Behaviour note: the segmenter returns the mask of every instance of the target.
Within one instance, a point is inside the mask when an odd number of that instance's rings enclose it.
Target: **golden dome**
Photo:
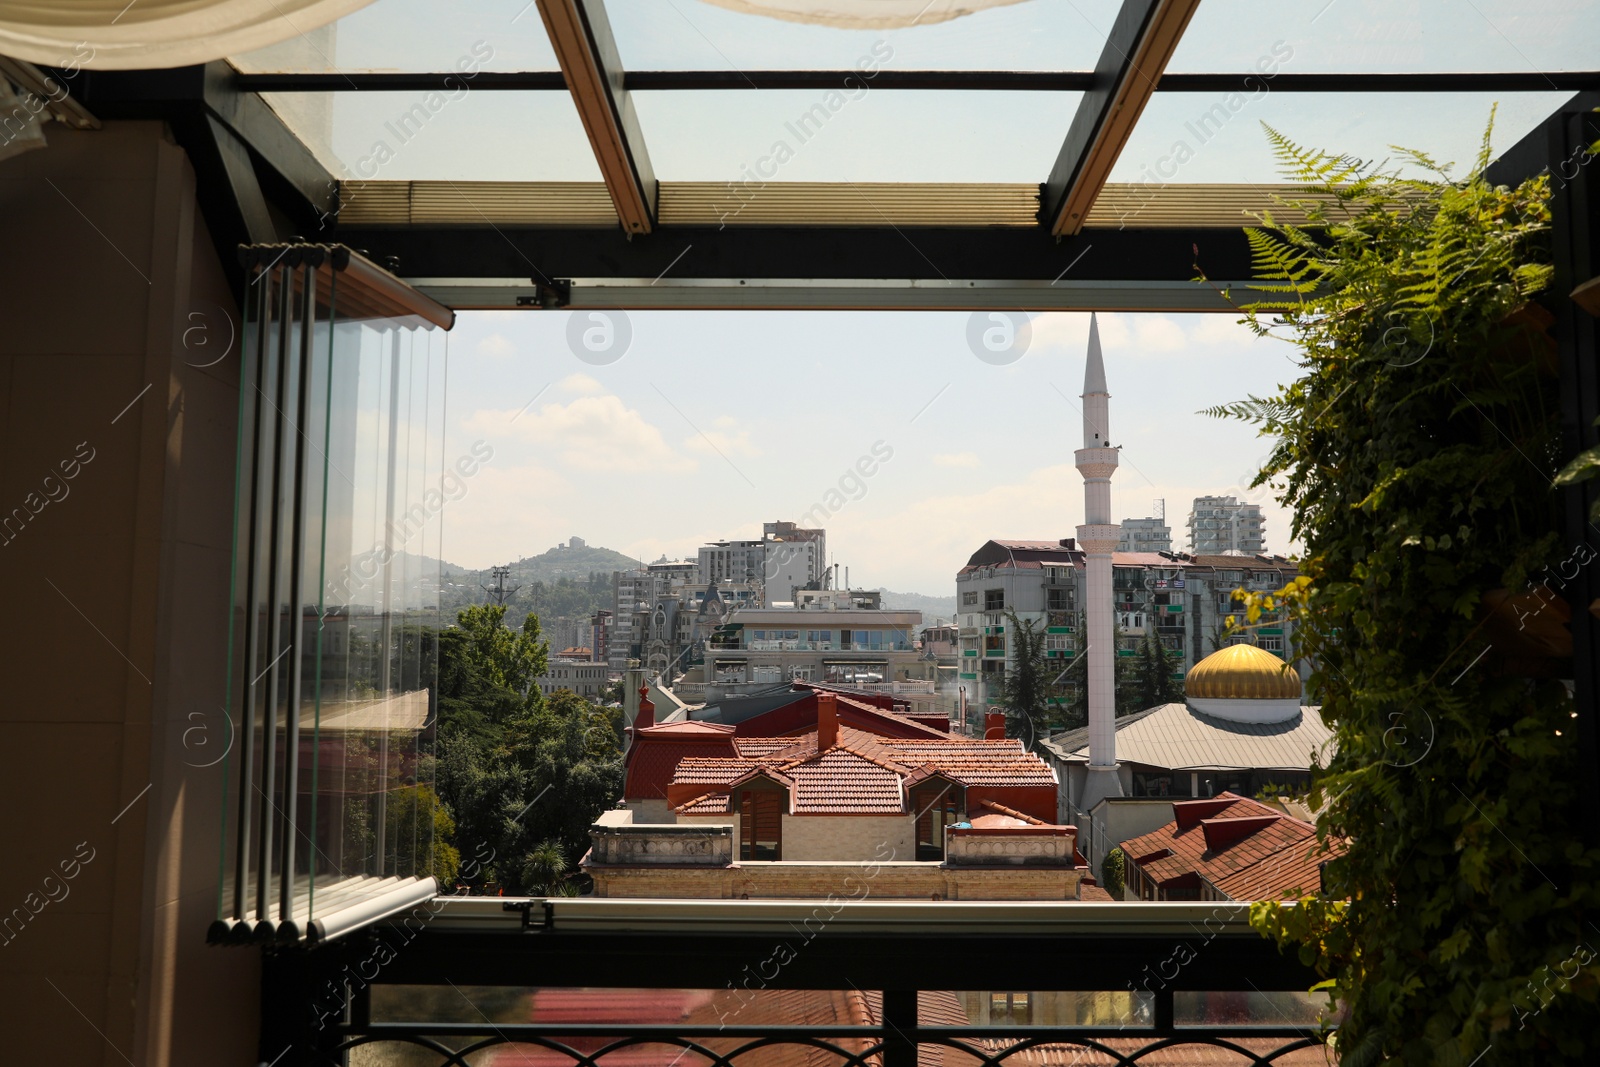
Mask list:
[[[1250,644],[1234,644],[1221,649],[1204,658],[1189,671],[1186,677],[1186,696],[1217,699],[1299,699],[1301,695],[1301,680],[1294,668],[1272,653]]]

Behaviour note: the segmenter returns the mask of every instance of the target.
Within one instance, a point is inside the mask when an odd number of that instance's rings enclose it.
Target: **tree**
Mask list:
[[[394,790],[388,795],[386,820],[396,869],[432,875],[437,881],[441,892],[447,892],[455,885],[460,863],[460,853],[453,843],[455,823],[434,789],[424,784]]]
[[[1252,328],[1294,341],[1301,376],[1275,393],[1214,409],[1214,414],[1253,421],[1275,444],[1253,484],[1271,485],[1294,516],[1291,535],[1305,546],[1298,579],[1273,596],[1287,603],[1338,745],[1327,766],[1312,769],[1319,837],[1350,842],[1292,908],[1263,900],[1252,907],[1252,922],[1327,975],[1323,988],[1341,1004],[1338,1057],[1345,1066],[1592,1062],[1600,1050],[1594,1015],[1600,984],[1592,918],[1600,909],[1600,850],[1584,840],[1585,813],[1576,785],[1589,773],[1574,720],[1593,711],[1576,704],[1547,655],[1516,650],[1523,617],[1507,600],[1521,596],[1533,621],[1574,549],[1562,537],[1564,499],[1550,485],[1563,451],[1561,384],[1546,314],[1534,301],[1551,282],[1549,172],[1512,186],[1491,184],[1487,132],[1473,174],[1457,180],[1420,153],[1403,153],[1408,164],[1433,174],[1414,180],[1296,144],[1268,130],[1284,171],[1308,193],[1309,228],[1264,223],[1245,232],[1267,300],[1245,309]],[[1253,624],[1266,605],[1263,597],[1246,609]]]
[[[1125,857],[1123,851],[1118,847],[1112,849],[1101,862],[1102,887],[1116,900],[1123,900],[1125,881]]]
[[[475,885],[492,880],[513,891],[525,887],[529,856],[548,842],[560,849],[570,869],[588,848],[588,828],[622,793],[622,768],[618,713],[609,713],[564,690],[545,698],[531,683],[547,669],[547,654],[537,618],[530,615],[519,632],[501,626],[505,609],[496,605],[462,609],[459,628],[440,633],[439,690],[440,734],[437,787],[456,824],[454,842],[462,856],[469,857],[467,880]]]
[[[1184,698],[1182,683],[1173,679],[1174,666],[1170,655],[1152,626],[1147,628],[1140,652],[1138,684],[1141,707],[1146,708],[1182,702]]]
[[[1007,618],[1012,640],[1012,663],[1004,678],[1002,691],[1007,720],[1007,736],[1025,738],[1027,749],[1036,750],[1041,739],[1048,734],[1049,699],[1051,678],[1045,653],[1045,632],[1037,627],[1034,620],[1020,620],[1014,611],[1007,611]]]
[[[476,667],[491,684],[506,688],[525,697],[531,691],[534,681],[548,671],[548,646],[542,639],[538,617],[531,613],[526,616],[521,629],[515,632],[504,624],[505,605],[475,605],[461,609],[457,616],[458,626],[467,635],[469,652]]]

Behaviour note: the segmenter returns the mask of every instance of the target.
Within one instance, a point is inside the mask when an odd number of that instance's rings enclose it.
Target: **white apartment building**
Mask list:
[[[547,696],[562,688],[590,700],[599,700],[607,682],[609,666],[606,662],[551,659],[546,673],[537,679],[536,683],[541,693]]]
[[[793,603],[796,589],[819,583],[827,566],[825,530],[800,528],[793,521],[764,522],[762,539],[718,541],[702,546],[698,554],[698,582],[708,584],[714,581],[727,585],[762,589],[763,607]]]
[[[701,546],[698,552],[698,581],[703,584],[717,583],[751,584],[763,579],[767,546],[765,540],[730,540],[715,542]]]
[[[1121,523],[1121,532],[1116,551],[1127,552],[1168,552],[1172,551],[1171,530],[1163,517],[1125,518]]]
[[[1260,505],[1241,502],[1234,496],[1204,496],[1195,498],[1188,520],[1190,552],[1195,555],[1216,555],[1228,552],[1261,553],[1265,551],[1265,522]]]

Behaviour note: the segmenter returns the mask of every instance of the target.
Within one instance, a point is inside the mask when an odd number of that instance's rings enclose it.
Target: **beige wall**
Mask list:
[[[835,899],[1076,900],[1082,871],[1062,868],[948,869],[934,862],[831,863],[786,861],[770,863],[746,863],[718,868],[587,867],[595,880],[597,896],[625,898],[735,899],[828,898],[831,893]]]
[[[0,913],[38,912],[0,947],[0,1003],[6,1006],[6,1062],[156,1066],[255,1063],[258,958],[254,951],[207,948],[203,937],[214,910],[222,767],[200,768],[221,753],[237,390],[238,351],[208,368],[239,321],[194,199],[192,170],[159,123],[107,123],[102,131],[76,132],[48,126],[49,147],[0,162],[0,206],[7,239],[0,274],[6,314],[0,338],[0,518],[43,498],[44,479],[79,452],[94,456],[0,551],[0,580],[12,609],[0,614],[0,641],[9,663],[0,713],[8,743],[0,799],[11,827],[0,869]],[[92,854],[65,883],[60,864]]]
[[[891,859],[910,860],[915,858],[914,825],[910,815],[861,816],[785,815],[782,821],[782,856],[785,861],[859,861]]]

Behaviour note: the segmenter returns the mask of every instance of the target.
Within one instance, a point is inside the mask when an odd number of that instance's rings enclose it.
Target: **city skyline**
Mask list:
[[[694,558],[700,544],[761,536],[761,522],[784,519],[827,528],[830,560],[851,568],[852,584],[939,595],[953,590],[955,573],[988,538],[1066,538],[1081,519],[1081,482],[1072,464],[1088,313],[1030,315],[1026,352],[1005,362],[979,360],[968,339],[972,316],[948,313],[633,313],[627,317],[628,348],[612,363],[578,359],[568,338],[583,312],[464,313],[451,336],[446,458],[487,446],[494,455],[445,508],[442,559],[475,570],[543,551],[577,533],[589,542],[645,560]],[[1113,521],[1154,515],[1153,501],[1162,497],[1180,549],[1184,519],[1195,496],[1225,494],[1263,505],[1269,552],[1289,553],[1288,513],[1248,480],[1271,445],[1250,427],[1197,414],[1295,375],[1287,343],[1254,335],[1231,316],[1106,314],[1100,320],[1102,338],[1118,369],[1109,385],[1120,415],[1114,436],[1126,470],[1113,489]],[[870,357],[898,349],[922,352],[914,377],[893,361]]]

